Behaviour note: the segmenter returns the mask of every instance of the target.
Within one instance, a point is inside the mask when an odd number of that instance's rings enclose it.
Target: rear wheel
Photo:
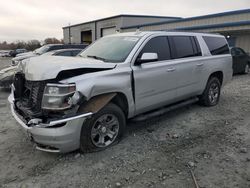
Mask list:
[[[221,84],[218,78],[216,77],[211,77],[208,81],[205,89],[202,95],[201,97],[200,95],[200,103],[206,106],[214,106],[218,104],[220,96],[221,88]]]
[[[122,110],[116,105],[112,103],[111,103],[109,104],[108,104],[102,109],[98,112],[92,116],[92,118],[86,120],[82,126],[80,146],[80,150],[83,152],[90,152],[102,150],[107,148],[112,145],[113,145],[119,141],[123,134],[125,129],[125,116]]]

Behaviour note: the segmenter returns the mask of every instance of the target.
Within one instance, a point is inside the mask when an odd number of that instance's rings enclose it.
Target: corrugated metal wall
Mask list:
[[[142,26],[138,28],[142,31],[151,31],[168,30],[172,30],[176,29],[181,28],[183,29],[197,26],[197,28],[198,29],[190,29],[187,31],[195,32],[220,33],[226,36],[229,35],[234,35],[234,36],[236,40],[236,46],[243,48],[246,52],[250,53],[250,25],[238,26],[206,28],[207,29],[198,28],[198,27],[219,24],[231,23],[235,22],[250,21],[250,12],[246,13],[240,13],[238,14],[221,16],[208,18],[186,19],[183,21],[172,22],[160,24],[155,24],[143,26]],[[136,26],[132,28],[123,29],[122,32],[130,32],[135,31],[137,30],[138,26]]]
[[[187,27],[196,26],[206,25],[210,25],[217,24],[234,22],[245,21],[249,21],[250,19],[250,13],[246,13],[244,14],[236,15],[224,16],[212,18],[209,18],[194,20],[179,22],[177,22],[165,24],[158,25],[146,26],[139,28],[142,30],[158,30],[171,29]]]
[[[238,46],[242,48],[248,53],[250,53],[250,34],[246,35],[240,35],[236,37],[236,46]]]

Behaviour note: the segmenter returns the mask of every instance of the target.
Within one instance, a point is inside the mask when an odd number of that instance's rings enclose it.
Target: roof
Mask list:
[[[113,16],[100,19],[98,19],[86,22],[81,23],[68,26],[63,27],[63,29],[71,27],[78,26],[84,24],[92,23],[94,22],[101,21],[105,20],[112,19],[120,17],[132,17],[136,18],[134,17],[139,18],[158,18],[173,19],[183,19],[180,17],[175,17],[167,16],[163,16],[147,15],[140,15],[124,14],[119,14],[121,15],[117,15]]]
[[[204,33],[194,32],[178,31],[137,31],[135,32],[127,32],[116,34],[105,36],[106,37],[120,36],[137,37],[141,37],[148,36],[156,34],[165,34],[170,36],[173,35],[194,36],[209,36],[224,37],[223,35],[211,33]]]
[[[124,27],[120,28],[122,29],[137,28],[145,26],[149,26],[165,24],[171,23],[175,23],[188,21],[202,19],[218,17],[232,15],[247,13],[250,13],[250,9],[245,9],[241,10],[231,11],[219,13],[206,15],[193,17],[179,19],[177,20],[164,21],[151,23],[145,24],[136,25]]]

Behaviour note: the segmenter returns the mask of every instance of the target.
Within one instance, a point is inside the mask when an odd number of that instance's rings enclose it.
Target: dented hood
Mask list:
[[[52,79],[56,78],[58,74],[62,71],[66,70],[70,70],[74,71],[76,69],[81,69],[85,68],[89,69],[93,68],[94,69],[110,69],[115,68],[116,64],[117,63],[109,63],[89,58],[75,57],[70,57],[50,56],[40,56],[24,60],[19,66],[19,71],[22,71],[25,75],[26,79],[29,80],[35,81]]]

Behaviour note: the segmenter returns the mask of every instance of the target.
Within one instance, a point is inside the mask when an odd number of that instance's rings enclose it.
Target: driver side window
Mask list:
[[[161,37],[156,37],[149,40],[146,45],[145,45],[141,51],[138,56],[138,58],[141,58],[143,53],[157,53],[158,57],[158,61],[168,60],[171,59],[170,50],[170,49],[167,37],[163,36],[159,36]]]

